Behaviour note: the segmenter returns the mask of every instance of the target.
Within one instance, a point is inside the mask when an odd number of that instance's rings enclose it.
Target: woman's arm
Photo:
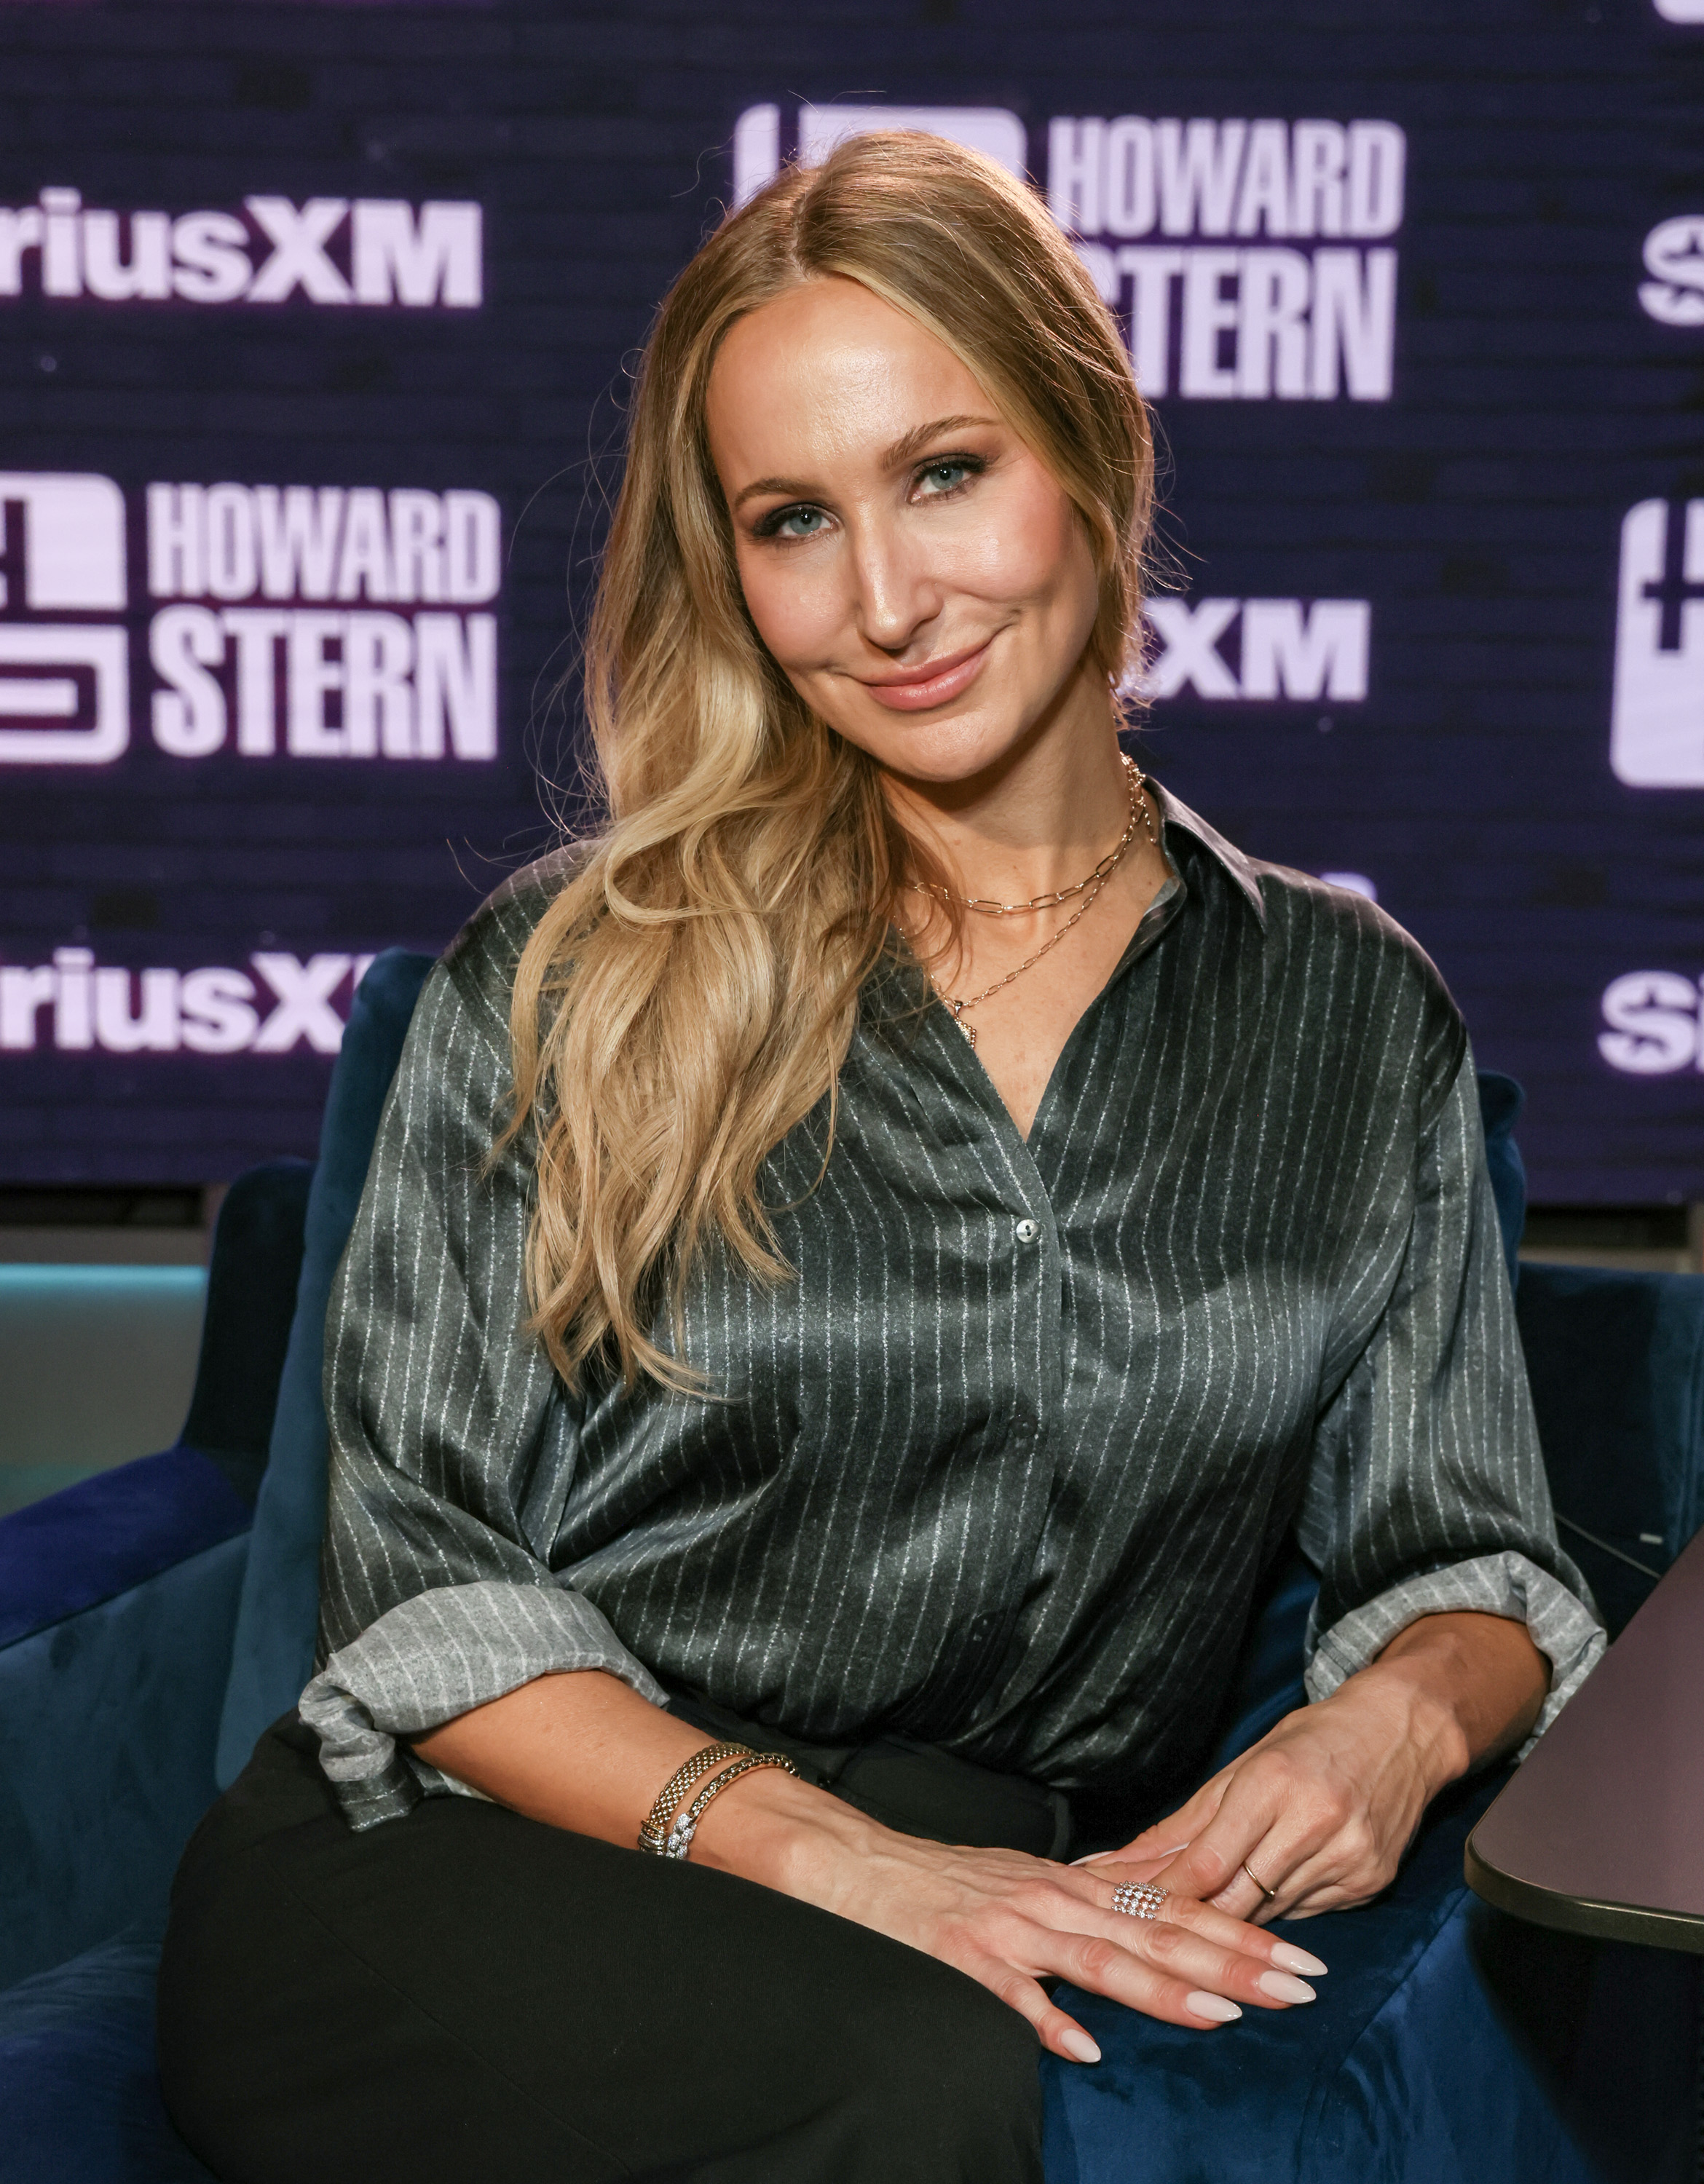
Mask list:
[[[767,1886],[920,1948],[977,1979],[1030,2020],[1046,2047],[1070,2060],[1097,2061],[1099,2051],[1082,2027],[1053,2004],[1040,1981],[1060,1977],[1166,2021],[1203,2030],[1240,2014],[1242,2005],[1273,2008],[1313,1998],[1298,1972],[1324,1970],[1316,1959],[1205,1903],[1176,1897],[1160,1921],[1141,1921],[1112,1909],[1112,1887],[1126,1875],[1056,1864],[1014,1852],[955,1849],[886,1830],[817,1787],[767,1769],[744,1777],[707,1808],[692,1844],[692,1861]],[[542,1677],[415,1738],[414,1747],[427,1762],[530,1818],[630,1847],[659,1788],[706,1738],[606,1673],[585,1671]]]
[[[1204,1898],[1245,1919],[1306,1916],[1366,1901],[1388,1886],[1431,1799],[1451,1780],[1522,1743],[1536,1720],[1550,1685],[1550,1665],[1519,1622],[1478,1613],[1443,1613],[1423,1617],[1402,1631],[1370,1666],[1346,1680],[1328,1699],[1292,1713],[1177,1810],[1115,1856],[1146,1865],[1182,1843],[1182,1852],[1154,1870],[1162,1886]]]
[[[1470,1056],[1465,1058],[1417,1151],[1413,1209],[1400,1274],[1354,1360],[1321,1413],[1296,1530],[1321,1580],[1306,1684],[1314,1703],[1294,1713],[1119,1856],[1150,1862],[1161,1883],[1264,1920],[1362,1902],[1388,1885],[1431,1798],[1452,1779],[1524,1741],[1588,1672],[1603,1642],[1578,1576],[1558,1548],[1484,1159]]]

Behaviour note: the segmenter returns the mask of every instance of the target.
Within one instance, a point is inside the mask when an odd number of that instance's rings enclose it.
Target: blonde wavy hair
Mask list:
[[[1032,191],[986,158],[930,136],[896,131],[849,139],[815,169],[791,169],[718,227],[668,292],[651,332],[632,404],[625,466],[586,638],[585,702],[606,825],[581,844],[518,962],[511,1012],[514,1106],[505,1141],[530,1122],[536,1146],[536,1198],[527,1253],[533,1327],[571,1385],[594,1355],[675,1388],[699,1384],[689,1362],[653,1339],[667,1305],[679,1352],[685,1285],[698,1253],[717,1239],[761,1280],[787,1276],[758,1176],[766,1155],[824,1101],[823,1162],[832,1147],[836,1082],[855,1027],[860,989],[890,945],[897,889],[931,866],[895,820],[874,761],[810,711],[763,646],[742,600],[728,513],[707,442],[707,392],[719,345],[735,321],[797,284],[831,276],[854,280],[927,329],[961,360],[1075,503],[1091,542],[1101,591],[1092,651],[1113,684],[1124,676],[1138,625],[1154,468],[1149,426],[1116,326],[1072,249]]]

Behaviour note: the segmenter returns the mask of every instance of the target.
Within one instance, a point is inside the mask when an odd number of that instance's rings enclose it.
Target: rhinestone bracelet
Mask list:
[[[688,1789],[710,1769],[748,1754],[750,1747],[736,1743],[716,1742],[703,1747],[671,1776],[663,1786],[640,1830],[637,1847],[653,1855],[664,1855],[669,1823]]]
[[[757,1753],[748,1752],[712,1777],[676,1820],[661,1853],[672,1859],[684,1860],[688,1856],[696,1830],[704,1810],[718,1793],[742,1774],[763,1768],[778,1769],[796,1778],[798,1770],[785,1755],[778,1752]]]

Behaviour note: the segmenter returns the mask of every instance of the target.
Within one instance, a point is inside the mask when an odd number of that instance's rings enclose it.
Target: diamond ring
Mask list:
[[[1160,1907],[1166,1899],[1169,1892],[1152,1883],[1121,1884],[1114,1889],[1111,1906],[1117,1912],[1145,1920],[1158,1919]]]

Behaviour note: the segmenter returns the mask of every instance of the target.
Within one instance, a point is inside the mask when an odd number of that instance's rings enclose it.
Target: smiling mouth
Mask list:
[[[893,710],[924,710],[947,702],[969,686],[981,669],[992,638],[975,647],[925,663],[915,669],[897,671],[880,679],[859,678],[875,701]]]

